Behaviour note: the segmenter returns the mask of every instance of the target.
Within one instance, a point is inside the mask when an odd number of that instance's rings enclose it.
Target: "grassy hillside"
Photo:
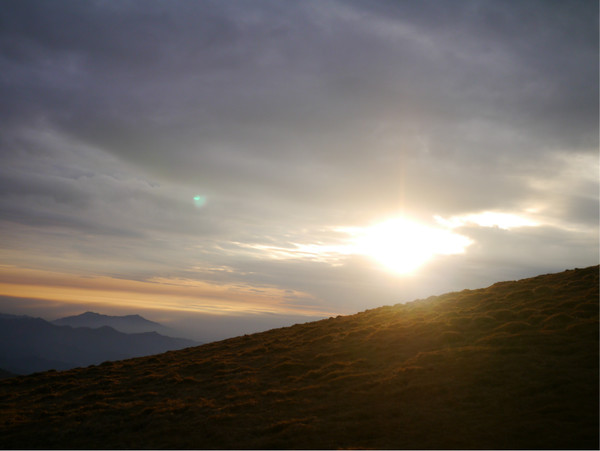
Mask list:
[[[12,373],[1,368],[0,369],[0,379],[12,377],[16,376],[16,374]]]
[[[374,309],[362,313],[258,333],[168,353],[61,372],[50,372],[0,381],[0,444],[5,448],[431,448],[593,448],[598,449],[598,266],[512,282],[500,282],[488,288],[451,293],[405,304]]]

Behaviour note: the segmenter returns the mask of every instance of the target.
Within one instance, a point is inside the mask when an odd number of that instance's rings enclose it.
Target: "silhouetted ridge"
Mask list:
[[[74,327],[87,327],[96,328],[104,326],[108,326],[125,333],[137,333],[155,331],[164,335],[168,334],[168,328],[158,323],[146,319],[137,314],[121,316],[111,316],[88,311],[82,314],[58,319],[51,323],[58,325],[66,325]]]
[[[147,319],[137,314],[121,316],[113,316],[101,314],[93,312],[86,312],[82,314],[58,319],[52,322],[54,325],[67,325],[73,327],[85,327],[96,328],[104,326],[109,326],[120,332],[131,334],[135,333],[156,332],[162,335],[172,337],[179,336],[179,332],[161,324]]]
[[[164,336],[154,332],[148,332],[133,334],[125,334],[105,325],[96,328],[63,326],[56,325],[39,318],[10,315],[0,315],[0,367],[17,374],[25,374],[52,369],[60,370],[100,363],[107,360],[117,360],[154,354],[197,345],[194,341]]]
[[[418,449],[598,449],[598,274],[599,266],[497,284],[487,288],[450,293],[416,301],[240,337],[173,352],[63,372],[52,372],[0,381],[0,439],[4,448],[208,448],[213,449],[268,448],[333,449],[337,448]]]

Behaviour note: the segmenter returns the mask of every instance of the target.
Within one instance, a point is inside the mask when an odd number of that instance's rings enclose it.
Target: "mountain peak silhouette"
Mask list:
[[[599,266],[495,284],[486,288],[455,292],[338,317],[266,331],[162,354],[60,372],[51,372],[0,381],[0,444],[9,449],[126,449],[598,449],[598,375]]]

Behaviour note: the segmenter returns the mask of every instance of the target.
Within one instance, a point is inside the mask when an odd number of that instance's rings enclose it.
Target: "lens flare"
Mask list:
[[[195,195],[193,199],[195,206],[199,208],[203,207],[206,203],[206,200],[207,202],[206,196],[200,195]]]

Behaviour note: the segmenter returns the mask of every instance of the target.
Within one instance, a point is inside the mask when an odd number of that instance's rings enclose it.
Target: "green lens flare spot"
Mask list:
[[[193,199],[196,207],[203,207],[206,203],[206,196],[200,195],[196,195]]]

